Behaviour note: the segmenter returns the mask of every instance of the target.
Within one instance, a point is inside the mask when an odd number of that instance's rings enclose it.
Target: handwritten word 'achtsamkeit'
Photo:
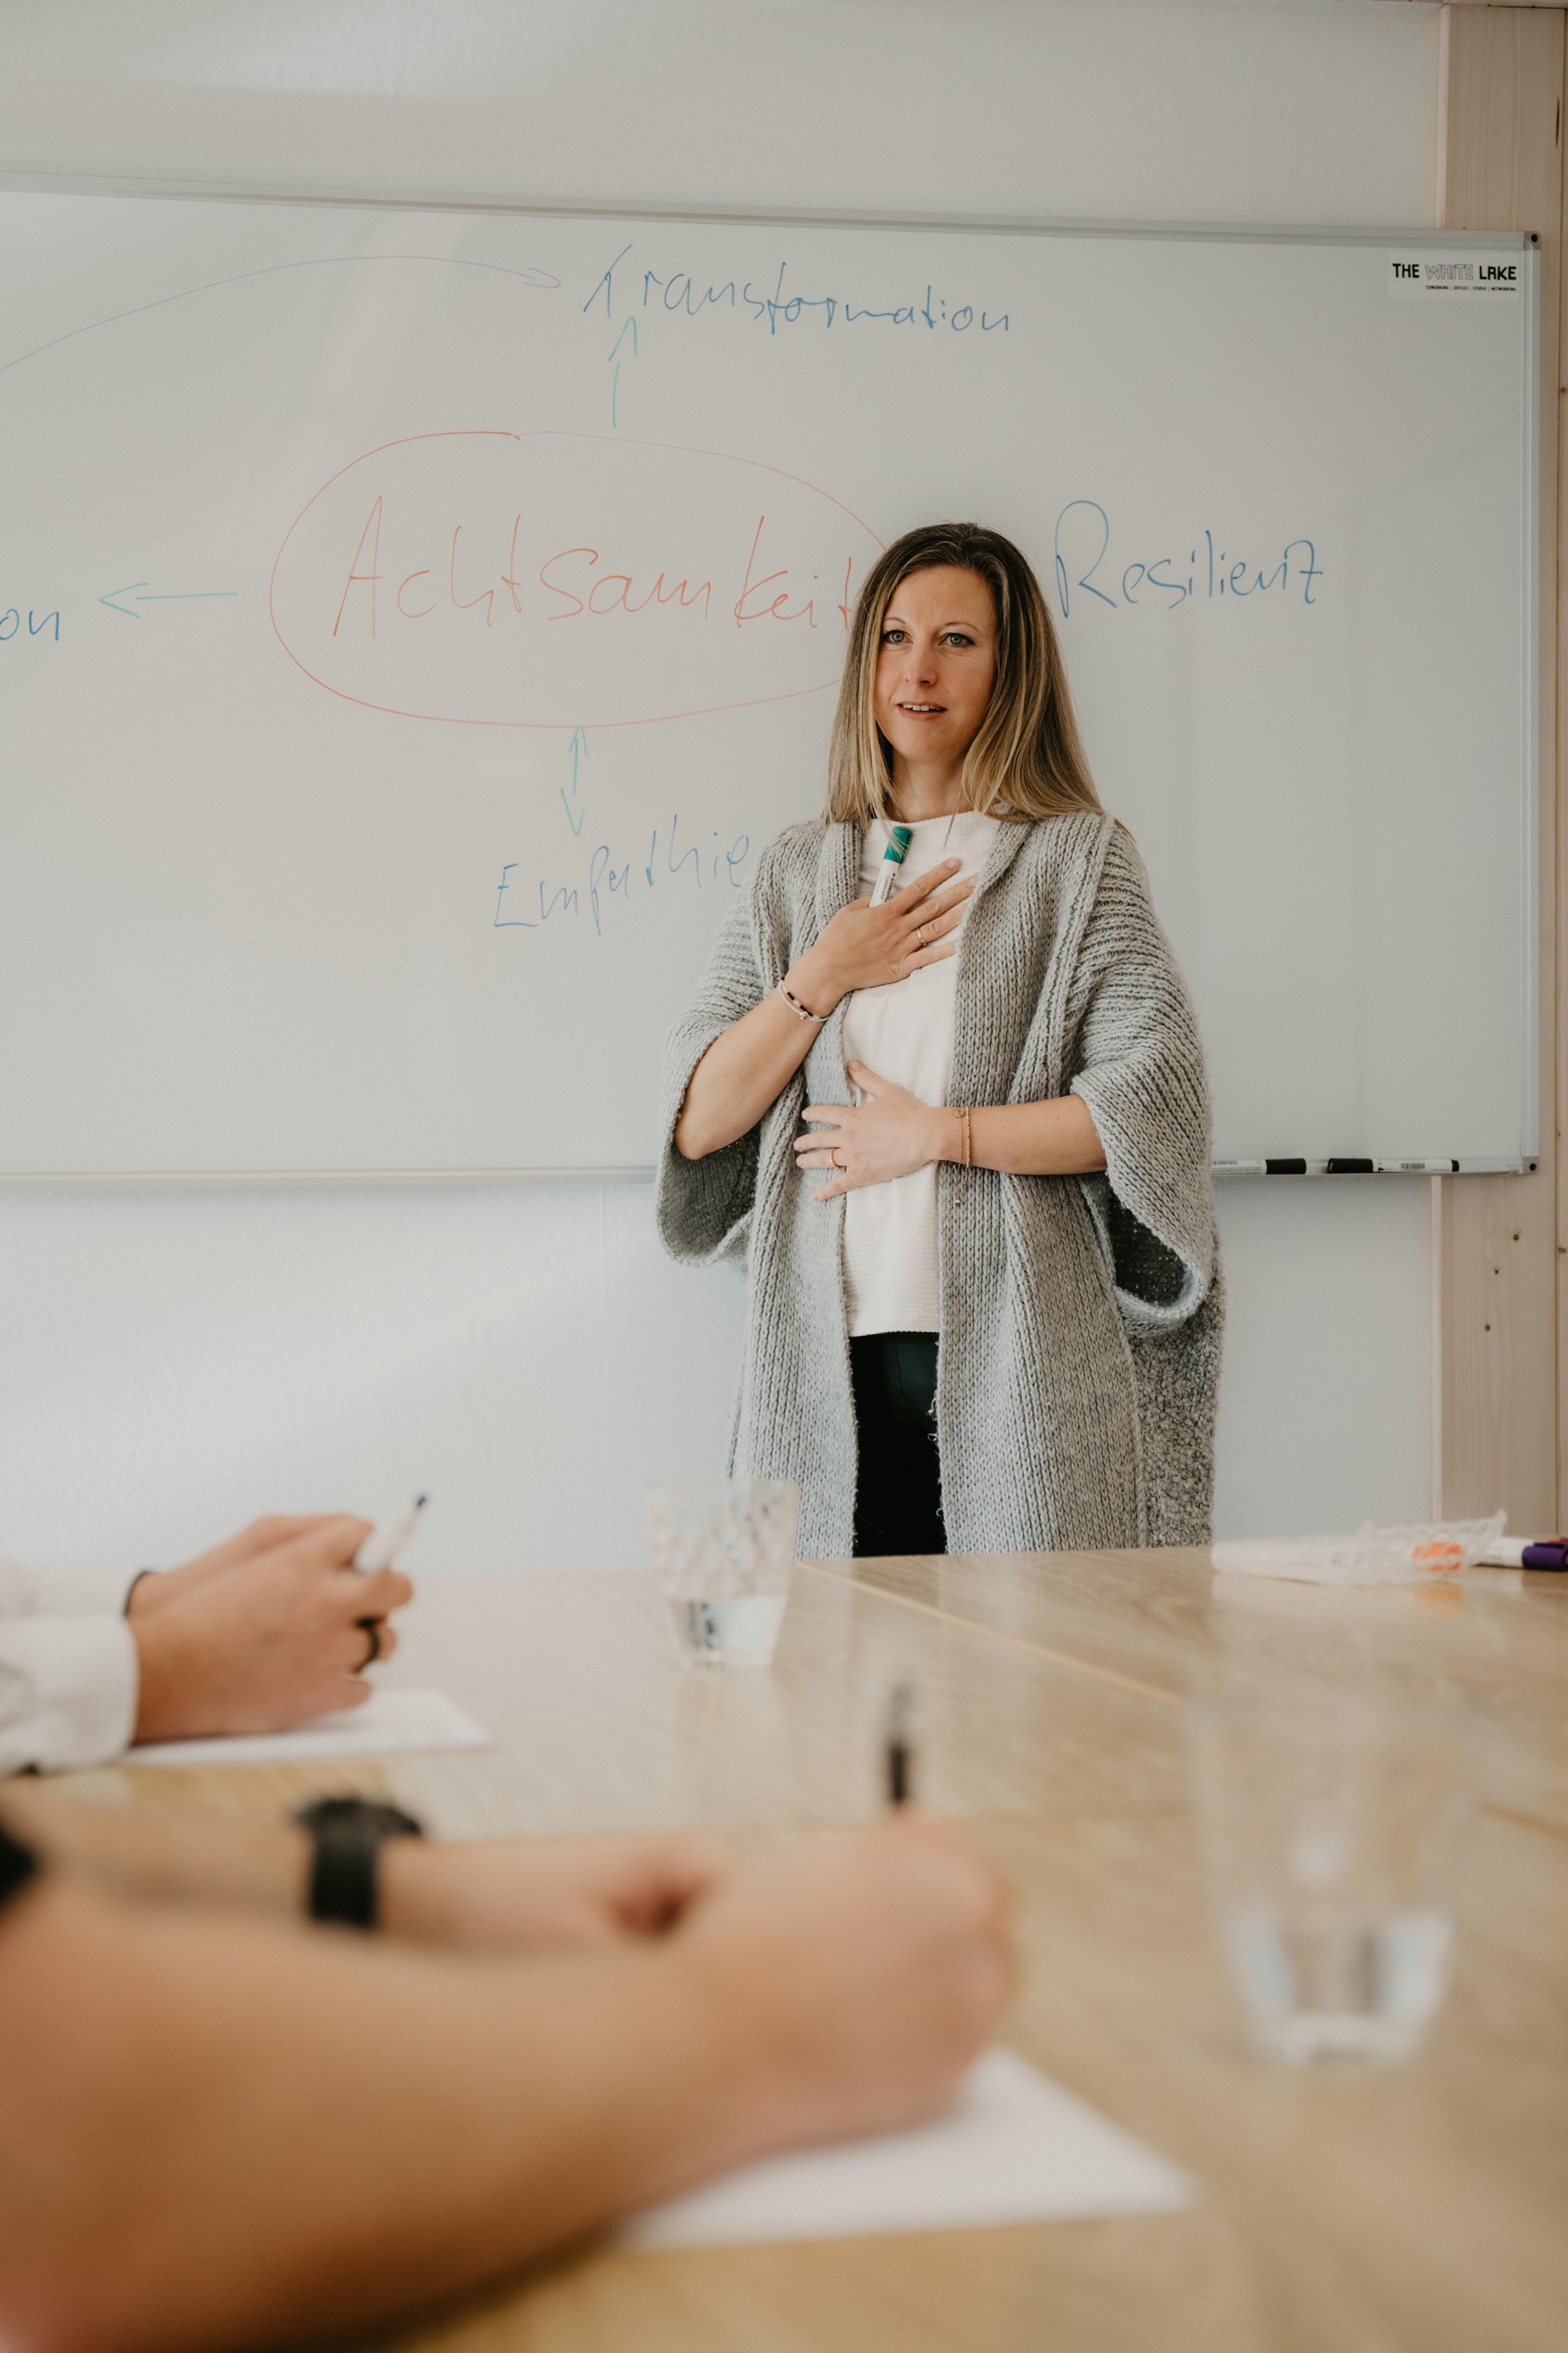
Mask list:
[[[463,427],[384,442],[335,471],[304,505],[280,544],[268,585],[268,617],[284,653],[316,685],[367,708],[450,724],[553,728],[630,726],[824,693],[836,687],[856,591],[883,546],[878,533],[827,490],[760,459],[600,432]]]
[[[725,846],[715,828],[707,845],[682,838],[679,813],[668,824],[651,828],[645,857],[640,845],[631,858],[605,841],[583,849],[568,868],[522,881],[514,881],[522,861],[503,864],[497,887],[492,928],[532,931],[573,926],[586,916],[596,937],[603,937],[605,923],[617,905],[680,882],[694,889],[740,890],[751,847],[750,835],[741,832]]]
[[[827,624],[847,631],[851,615],[853,559],[847,557],[842,576],[826,583],[819,572],[800,575],[787,564],[775,563],[767,545],[768,517],[757,515],[747,543],[735,543],[732,559],[700,578],[673,565],[635,567],[610,552],[585,543],[552,549],[539,562],[525,543],[522,514],[474,528],[460,522],[440,528],[438,546],[421,543],[430,533],[402,532],[383,494],[375,496],[342,579],[331,634],[335,639],[354,629],[374,638],[398,622],[419,623],[440,612],[473,613],[487,629],[510,617],[571,622],[665,612],[700,623],[719,619],[739,629],[757,621],[802,622],[812,630]]]
[[[1302,536],[1289,541],[1259,561],[1254,553],[1243,557],[1222,545],[1207,526],[1185,556],[1167,553],[1128,563],[1110,556],[1111,527],[1107,511],[1096,500],[1070,501],[1058,513],[1054,536],[1055,575],[1059,607],[1064,620],[1077,608],[1151,607],[1171,610],[1190,602],[1240,602],[1258,596],[1315,607],[1314,584],[1325,577],[1313,539]]]
[[[799,291],[787,280],[791,264],[781,259],[773,274],[763,280],[707,278],[684,268],[658,271],[632,261],[629,243],[608,264],[582,307],[585,313],[601,304],[606,320],[648,311],[689,319],[710,312],[732,316],[776,336],[782,328],[874,326],[905,328],[921,333],[987,334],[1010,332],[1010,315],[954,296],[928,281],[890,301],[858,301],[844,293]]]

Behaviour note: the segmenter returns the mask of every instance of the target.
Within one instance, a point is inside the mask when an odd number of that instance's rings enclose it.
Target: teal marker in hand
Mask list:
[[[891,893],[912,836],[912,827],[894,824],[889,826],[889,838],[869,903],[874,907],[882,904]]]

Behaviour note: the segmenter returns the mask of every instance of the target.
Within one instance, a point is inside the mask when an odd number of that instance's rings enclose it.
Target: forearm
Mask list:
[[[801,1019],[775,989],[714,1040],[691,1077],[674,1133],[675,1148],[687,1159],[698,1160],[740,1139],[762,1118],[805,1061],[819,1030],[819,1022]],[[826,1018],[835,1008],[842,994],[808,951],[785,976],[785,984],[808,1011]]]
[[[139,1899],[197,1903],[211,1907],[295,1917],[302,1913],[309,1861],[304,1831],[184,1810],[165,1815],[151,1809],[91,1808],[53,1792],[14,1781],[4,1791],[5,1823],[58,1873],[100,1891]]]
[[[724,1876],[717,1857],[700,1841],[677,1839],[489,1844],[398,1837],[384,1843],[377,1858],[377,1924],[384,1937],[429,1946],[511,1953],[608,1943],[623,1936],[656,1935]],[[36,1785],[13,1780],[0,1802],[0,1819],[59,1877],[111,1896],[281,1920],[306,1916],[311,1842],[295,1825],[256,1823],[195,1812],[91,1807]]]
[[[766,2143],[766,2117],[742,2038],[727,2031],[723,2006],[672,1948],[526,1964],[443,1964],[341,1939],[118,1915],[68,1889],[47,1886],[22,1898],[5,1927],[7,2000],[0,2010],[0,2068],[8,2090],[0,2137],[0,2309],[29,2343],[211,2352],[368,2324],[432,2297],[484,2281]]]
[[[1016,1105],[974,1107],[970,1113],[971,1165],[1010,1174],[1044,1176],[1099,1173],[1106,1166],[1104,1151],[1089,1106],[1075,1094],[1047,1101]],[[942,1116],[939,1157],[961,1163],[965,1155],[963,1116],[950,1108]]]

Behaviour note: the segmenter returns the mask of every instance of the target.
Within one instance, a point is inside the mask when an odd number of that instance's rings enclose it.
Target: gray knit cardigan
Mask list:
[[[954,1105],[1017,1103],[1079,1093],[1093,1113],[1108,1170],[1094,1177],[1013,1176],[943,1163],[939,1171],[941,1324],[936,1409],[943,1514],[952,1552],[1202,1544],[1210,1536],[1214,1420],[1222,1320],[1205,1079],[1194,1017],[1130,836],[1110,818],[1087,812],[1003,825],[974,892],[957,958],[955,1040],[949,1099]],[[675,1152],[672,1133],[692,1071],[716,1036],[759,1002],[859,886],[860,827],[815,822],[790,828],[762,854],[748,897],[725,922],[698,998],[670,1034],[664,1069],[657,1221],[670,1253],[700,1263],[744,1252],[749,1290],[744,1357],[730,1459],[736,1473],[796,1480],[802,1489],[801,1557],[850,1556],[858,1455],[842,1262],[843,1201],[813,1202],[791,1149],[805,1103],[849,1103],[839,1008],[816,1039],[805,1066],[747,1136],[696,1163]]]

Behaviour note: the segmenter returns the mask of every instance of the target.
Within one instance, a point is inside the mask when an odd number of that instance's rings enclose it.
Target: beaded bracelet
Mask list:
[[[782,980],[778,986],[778,992],[787,1006],[801,1020],[820,1027],[831,1017],[816,1015],[801,1003],[791,991],[785,982]]]

